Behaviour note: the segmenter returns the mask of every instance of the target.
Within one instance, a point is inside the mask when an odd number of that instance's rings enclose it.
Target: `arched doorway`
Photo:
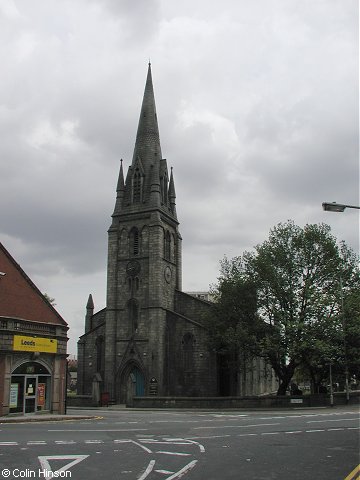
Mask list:
[[[11,376],[10,394],[9,403],[10,413],[34,413],[38,411],[50,410],[51,400],[51,375],[48,369],[42,364],[38,362],[25,362],[14,369]]]
[[[123,374],[121,375],[120,388],[120,402],[122,403],[131,404],[132,398],[135,396],[143,396],[145,393],[145,378],[143,372],[136,364],[132,363],[123,370]]]

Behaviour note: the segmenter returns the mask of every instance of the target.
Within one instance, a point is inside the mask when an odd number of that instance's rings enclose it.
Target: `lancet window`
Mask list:
[[[130,250],[130,254],[131,256],[135,256],[139,255],[140,249],[139,233],[138,229],[134,227],[130,232],[129,244]]]
[[[141,200],[141,175],[138,167],[136,167],[135,172],[133,178],[133,203],[139,203]]]

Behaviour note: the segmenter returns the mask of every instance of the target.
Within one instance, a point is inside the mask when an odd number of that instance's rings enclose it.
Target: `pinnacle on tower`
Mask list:
[[[121,213],[121,209],[122,203],[124,197],[125,189],[124,177],[123,172],[123,161],[121,158],[120,163],[120,170],[118,179],[117,190],[117,194],[114,212],[113,216],[117,215]]]
[[[169,195],[170,207],[172,212],[176,219],[177,214],[176,213],[176,197],[174,181],[173,174],[173,168],[171,167],[170,181],[169,184]]]

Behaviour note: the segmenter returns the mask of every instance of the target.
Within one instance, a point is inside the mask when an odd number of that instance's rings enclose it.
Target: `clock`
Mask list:
[[[169,266],[166,266],[164,270],[164,277],[166,282],[169,283],[170,283],[172,275],[172,272]]]
[[[139,274],[141,268],[139,262],[135,260],[133,260],[129,262],[126,267],[126,271],[128,275],[133,277]]]

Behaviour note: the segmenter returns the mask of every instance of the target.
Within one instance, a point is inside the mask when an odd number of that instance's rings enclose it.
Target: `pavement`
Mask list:
[[[66,421],[83,420],[87,420],[101,418],[101,416],[97,415],[84,415],[68,414],[64,415],[58,414],[37,414],[15,415],[9,415],[0,417],[0,424],[7,423],[18,423],[41,422]]]
[[[92,419],[96,419],[101,418],[101,411],[118,410],[125,410],[127,405],[121,404],[117,405],[113,405],[106,407],[68,407],[67,414],[39,413],[35,413],[23,415],[19,414],[10,414],[6,416],[0,416],[0,424],[5,423],[21,423],[34,422],[57,421],[67,421]],[[90,410],[94,411],[94,415],[75,414],[76,410]]]

